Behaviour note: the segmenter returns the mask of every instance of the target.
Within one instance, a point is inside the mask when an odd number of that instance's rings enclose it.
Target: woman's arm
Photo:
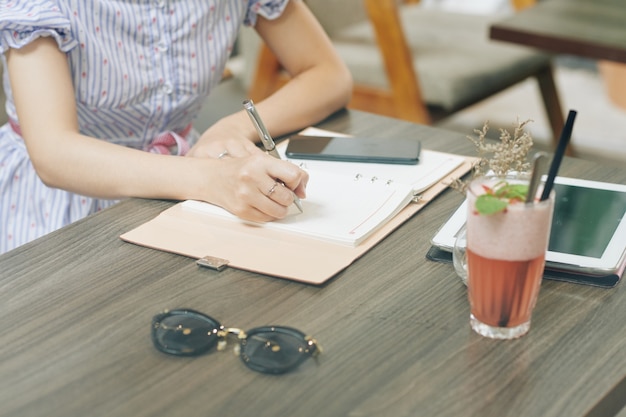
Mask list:
[[[257,105],[271,133],[278,136],[315,123],[348,104],[351,97],[353,84],[350,72],[338,55],[323,29],[304,2],[291,0],[280,18],[272,20],[259,17],[255,28],[292,78],[285,86]]]
[[[255,29],[276,55],[292,78],[286,85],[256,106],[268,129],[273,136],[279,136],[305,127],[320,121],[335,111],[347,105],[352,95],[352,76],[337,54],[331,42],[318,22],[304,3],[298,0],[290,0],[281,16],[274,20],[269,20],[259,16]],[[206,131],[199,142],[189,154],[193,156],[216,156],[224,149],[234,156],[241,156],[251,152],[251,147],[245,141],[258,142],[258,136],[245,113],[241,111],[222,119]]]
[[[269,197],[265,196],[277,177],[302,198],[308,176],[292,164],[272,158],[260,152],[256,152],[244,158],[226,158],[222,159],[173,157],[148,153],[105,142],[79,133],[74,89],[66,56],[51,38],[41,38],[20,49],[14,49],[7,52],[8,71],[20,125],[26,146],[37,173],[47,185],[85,195],[106,198],[134,197],[205,200],[219,205],[245,219],[263,221],[284,217],[293,198],[291,192],[280,187]]]

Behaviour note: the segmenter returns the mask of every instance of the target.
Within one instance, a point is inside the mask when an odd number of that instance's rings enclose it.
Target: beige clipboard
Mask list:
[[[187,210],[183,210],[180,203],[164,211],[153,219],[120,236],[124,241],[197,259],[208,257],[224,260],[230,267],[311,284],[320,285],[347,267],[402,224],[447,188],[451,181],[464,175],[471,169],[474,158],[467,158],[460,166],[422,193],[418,202],[410,204],[387,223],[359,245],[355,247],[343,245],[281,231],[264,228],[245,223],[237,223]]]

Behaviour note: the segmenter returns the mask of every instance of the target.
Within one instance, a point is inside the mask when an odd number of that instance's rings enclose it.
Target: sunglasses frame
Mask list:
[[[234,346],[234,351],[248,368],[262,373],[279,374],[291,371],[296,368],[303,362],[310,357],[317,360],[317,356],[322,352],[322,348],[315,339],[294,328],[285,326],[266,326],[256,327],[246,331],[239,328],[224,327],[219,321],[208,315],[192,309],[178,308],[180,309],[166,310],[154,316],[152,320],[151,335],[153,344],[157,350],[170,355],[179,356],[197,356],[207,353],[216,347],[219,352],[225,350],[229,336],[235,337],[239,342]],[[304,347],[299,349],[300,357],[290,366],[286,368],[267,367],[256,363],[247,354],[245,348],[251,338],[258,334],[266,334],[269,333],[286,335],[303,341]],[[177,316],[194,318],[212,325],[214,328],[210,330],[209,337],[215,337],[215,342],[211,341],[199,347],[186,350],[169,348],[160,341],[156,334],[159,329],[168,330],[174,329],[163,327],[163,321],[168,318]],[[268,345],[271,350],[276,350],[271,341],[267,340]],[[182,329],[184,333],[193,329]],[[280,346],[276,345],[276,349],[280,350]]]

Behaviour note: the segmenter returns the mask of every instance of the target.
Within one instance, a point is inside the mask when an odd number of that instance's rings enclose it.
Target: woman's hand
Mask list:
[[[309,178],[307,173],[292,163],[274,158],[259,151],[243,157],[226,158],[212,162],[219,165],[212,170],[220,172],[209,177],[207,201],[219,205],[242,219],[259,222],[265,222],[284,218],[289,213],[289,207],[294,203],[294,194],[301,198],[306,198],[305,188]]]
[[[228,156],[237,158],[257,154],[263,152],[255,145],[254,141],[258,140],[258,136],[248,116],[242,111],[219,120],[202,134],[198,141],[190,150],[186,156],[199,157],[219,158]]]

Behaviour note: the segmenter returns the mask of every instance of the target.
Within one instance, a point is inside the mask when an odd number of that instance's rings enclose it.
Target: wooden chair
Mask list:
[[[456,13],[422,7],[414,0],[306,0],[308,4],[326,29],[338,52],[352,72],[355,84],[352,100],[349,107],[424,124],[432,124],[450,115],[530,77],[537,79],[555,143],[565,122],[552,72],[551,56],[535,50],[488,40],[488,26],[493,17]],[[250,97],[258,101],[266,97],[286,82],[288,77],[268,47],[262,45],[249,93]],[[535,0],[515,0],[513,5],[518,9],[531,5]],[[324,15],[331,15],[335,20],[335,27],[325,26]],[[346,13],[329,9],[343,7]]]

